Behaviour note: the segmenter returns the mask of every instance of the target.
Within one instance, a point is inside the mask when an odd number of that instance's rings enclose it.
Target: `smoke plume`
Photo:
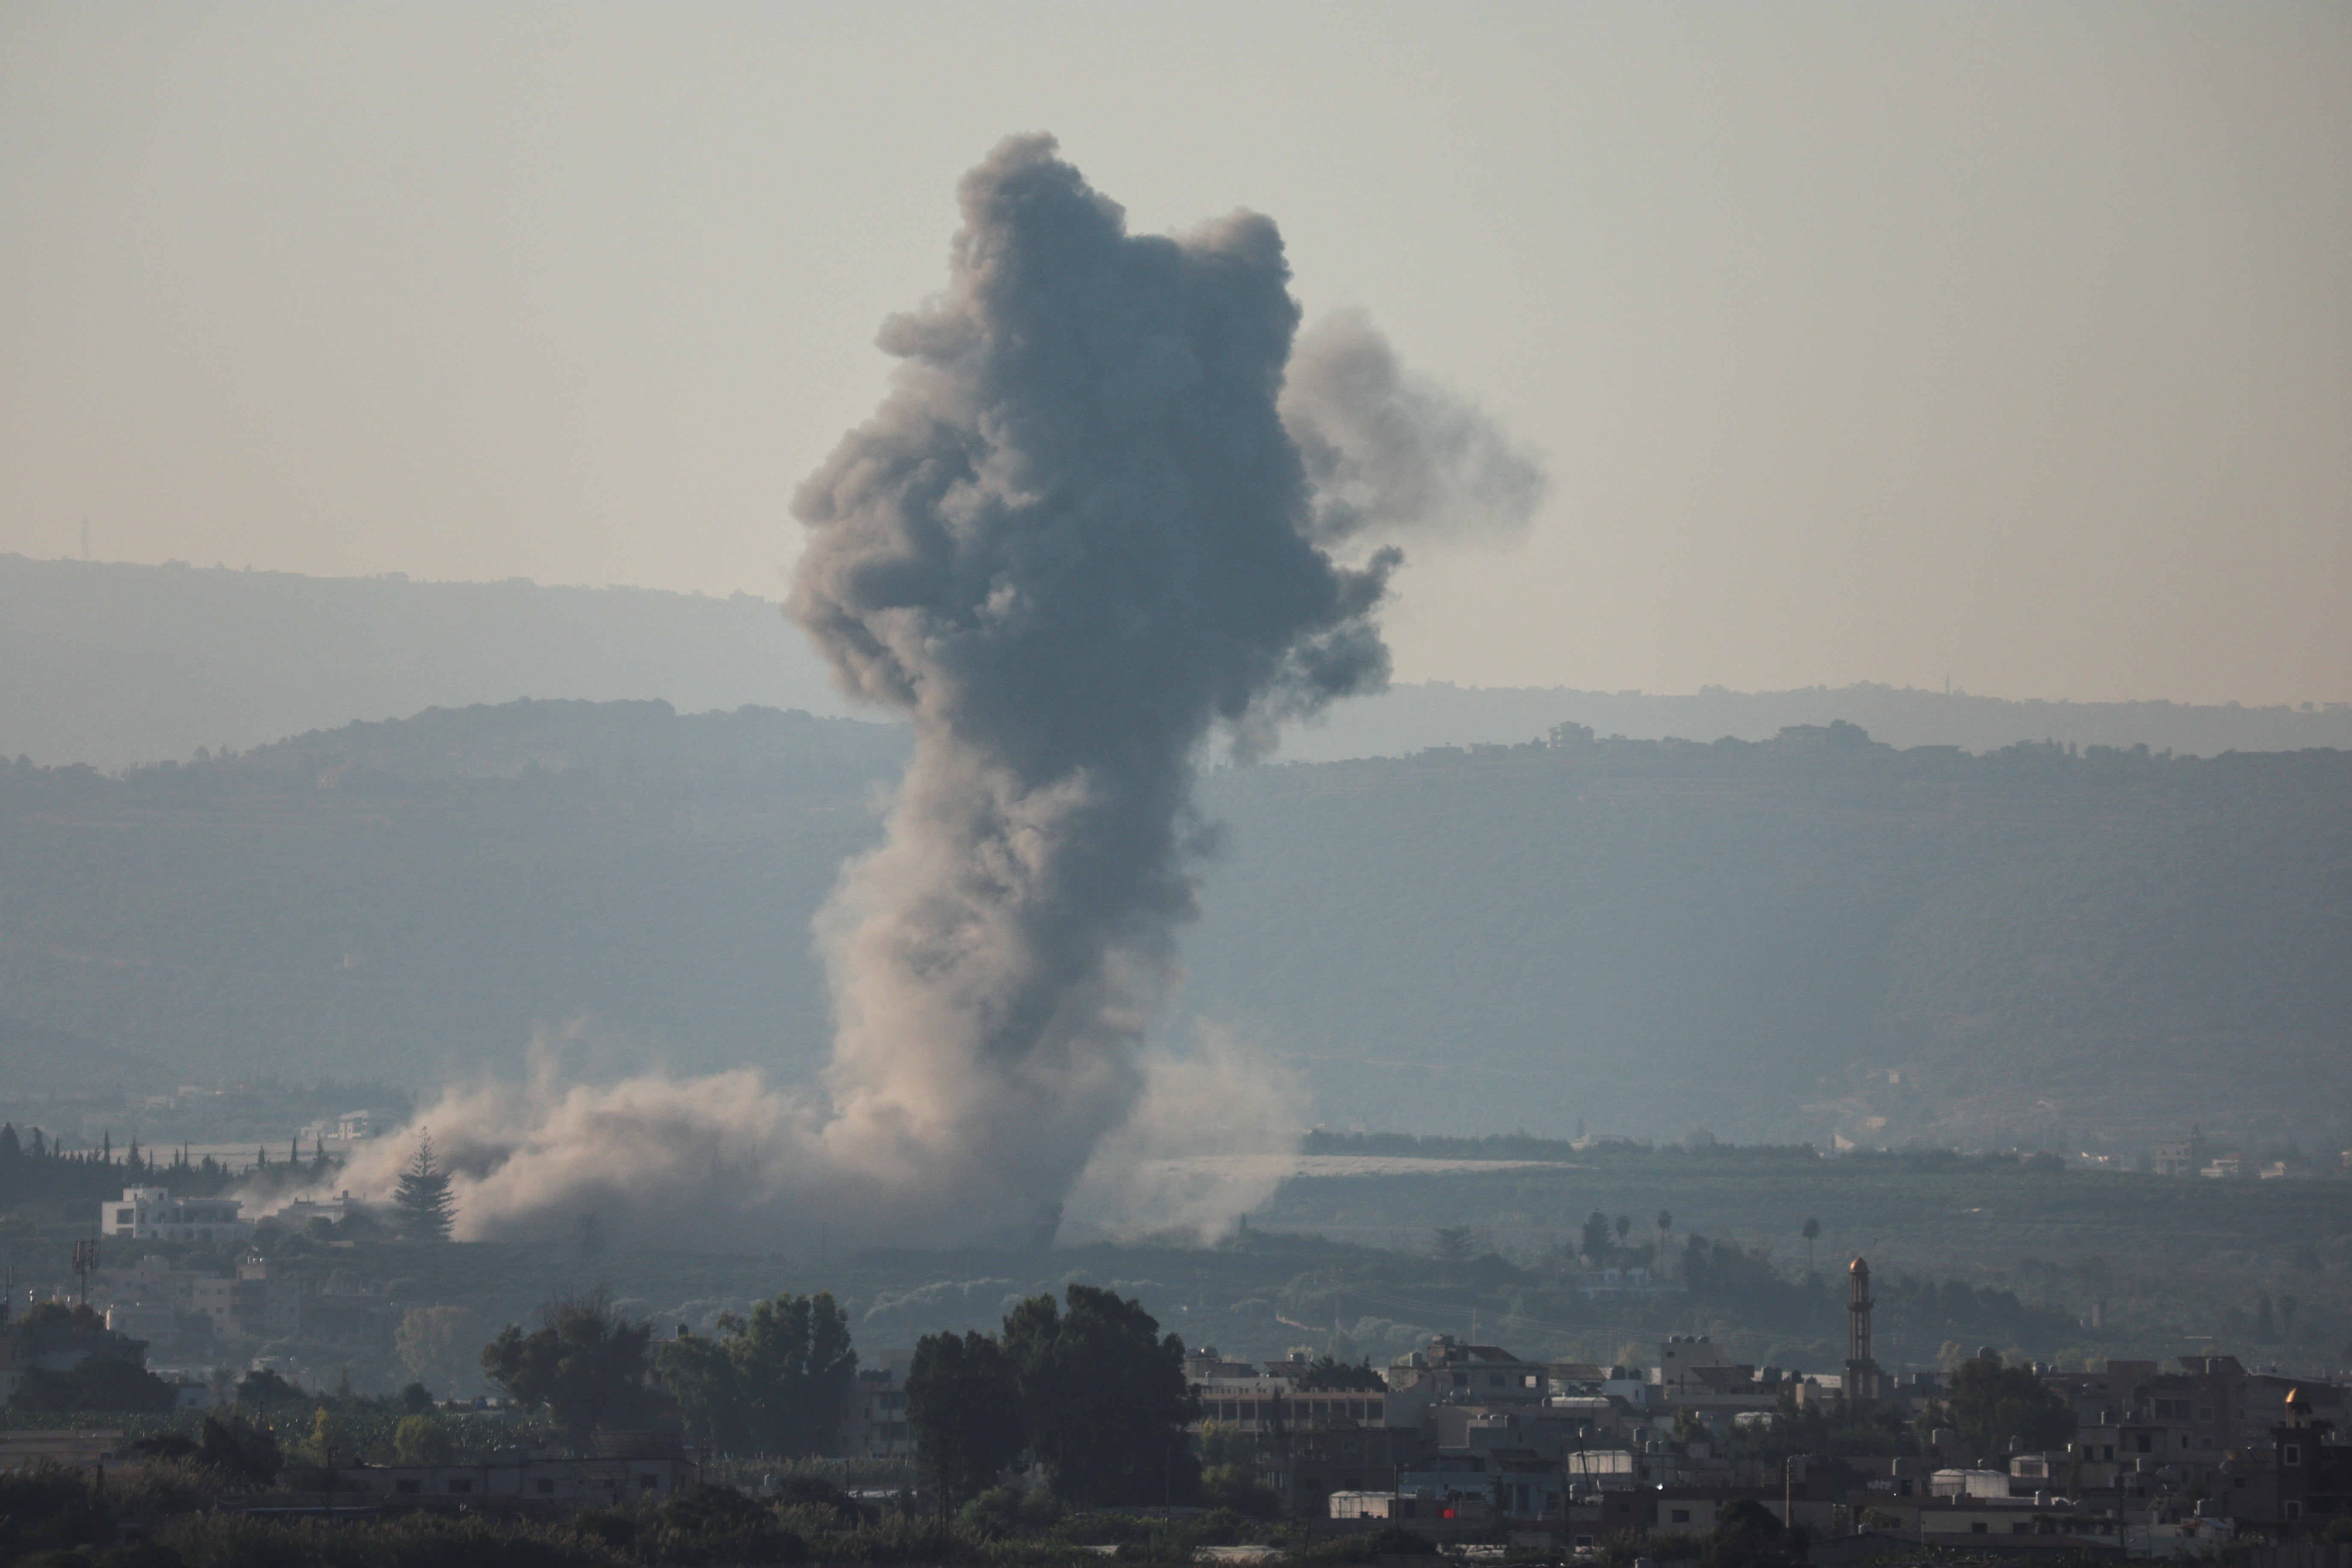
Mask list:
[[[837,1027],[822,1102],[774,1093],[751,1075],[580,1086],[544,1067],[528,1086],[454,1093],[429,1114],[472,1235],[539,1226],[551,1212],[597,1207],[608,1228],[725,1227],[785,1244],[824,1224],[913,1241],[1048,1232],[1085,1173],[1091,1227],[1117,1228],[1104,1206],[1145,1190],[1104,1163],[1165,1158],[1179,1140],[1169,1107],[1213,1121],[1241,1057],[1221,1047],[1189,1073],[1160,1067],[1149,1101],[1143,1036],[1175,973],[1174,933],[1195,909],[1197,869],[1212,836],[1192,806],[1196,771],[1213,741],[1262,750],[1278,722],[1385,682],[1390,660],[1371,617],[1402,556],[1391,538],[1407,524],[1523,520],[1542,485],[1535,468],[1473,410],[1409,374],[1360,317],[1343,317],[1292,351],[1300,316],[1276,226],[1242,212],[1176,237],[1130,235],[1118,208],[1036,136],[1006,141],[964,179],[947,288],[881,330],[879,345],[901,362],[885,402],[800,489],[793,509],[810,533],[788,605],[848,694],[905,715],[916,743],[880,847],[847,868],[819,927]]]
[[[1292,358],[1279,408],[1286,428],[1299,448],[1312,488],[1311,534],[1325,544],[1440,528],[1462,538],[1507,541],[1524,531],[1548,488],[1540,462],[1472,404],[1404,366],[1362,311],[1347,310],[1326,317],[1301,336]]]

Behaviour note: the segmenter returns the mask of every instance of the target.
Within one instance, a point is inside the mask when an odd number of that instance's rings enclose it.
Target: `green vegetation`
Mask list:
[[[1167,1502],[1195,1493],[1197,1468],[1184,1427],[1198,1413],[1183,1371],[1184,1344],[1175,1333],[1160,1337],[1158,1323],[1137,1300],[1075,1283],[1066,1289],[1066,1312],[1044,1293],[1022,1301],[1004,1320],[1000,1341],[1019,1396],[1020,1426],[1059,1495],[1071,1502],[1102,1504]]]
[[[649,1385],[651,1324],[615,1310],[603,1292],[551,1300],[541,1310],[540,1327],[527,1335],[519,1325],[509,1323],[480,1352],[485,1373],[508,1397],[526,1409],[545,1409],[575,1451],[585,1451],[593,1428],[637,1429],[657,1425],[670,1402]]]
[[[797,1458],[833,1450],[845,1397],[856,1366],[846,1314],[828,1292],[812,1296],[783,1295],[759,1303],[748,1316],[722,1313],[711,1336],[685,1332],[662,1342],[654,1362],[662,1380],[677,1400],[689,1430],[724,1452],[754,1452]]]
[[[960,1337],[952,1333],[927,1335],[918,1342],[906,1380],[908,1413],[925,1480],[940,1498],[943,1510],[956,1509],[991,1488],[1027,1445],[1022,1424],[1007,1416],[1020,1406],[1020,1387],[1013,1367],[994,1336],[970,1330]]]
[[[2073,1405],[2037,1379],[2028,1368],[2003,1364],[1998,1358],[1972,1357],[1955,1368],[1951,1375],[1948,1412],[1953,1426],[1984,1451],[2023,1451],[2057,1449],[2072,1440],[2078,1422]]]

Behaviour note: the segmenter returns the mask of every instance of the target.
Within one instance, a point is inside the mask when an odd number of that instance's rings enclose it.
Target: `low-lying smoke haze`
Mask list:
[[[1241,1090],[1250,1056],[1229,1040],[1189,1061],[1146,1064],[1141,1045],[1176,972],[1175,931],[1194,912],[1197,870],[1214,837],[1192,805],[1196,772],[1215,739],[1246,753],[1273,746],[1280,724],[1386,682],[1390,658],[1374,621],[1406,535],[1454,525],[1507,535],[1524,523],[1544,487],[1539,468],[1470,405],[1407,371],[1359,314],[1311,334],[1285,395],[1300,314],[1275,224],[1242,212],[1176,237],[1142,236],[1040,135],[1008,140],[964,179],[948,288],[883,326],[879,344],[901,363],[885,403],[802,488],[794,509],[811,532],[788,607],[853,699],[904,714],[915,742],[879,847],[848,867],[819,924],[836,1023],[824,1104],[772,1092],[754,1068],[706,1079],[572,1082],[550,1046],[527,1083],[458,1089],[427,1113],[475,1235],[539,1227],[550,1214],[593,1209],[620,1226],[673,1237],[699,1225],[796,1241],[822,1221],[916,1242],[1053,1230],[1084,1175],[1089,1225],[1111,1230],[1131,1215],[1213,1228],[1255,1198],[1159,1182],[1171,1155],[1275,1144],[1297,1127],[1280,1084]],[[1186,1143],[1207,1101],[1241,1098],[1262,1111]]]

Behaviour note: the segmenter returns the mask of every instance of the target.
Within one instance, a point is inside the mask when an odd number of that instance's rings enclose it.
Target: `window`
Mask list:
[[[1970,1529],[1971,1533],[1982,1534],[1989,1533],[1989,1526],[1984,1521],[1971,1522]]]
[[[395,1480],[394,1489],[396,1494],[404,1495],[416,1495],[422,1493],[423,1482],[418,1479],[404,1479]]]
[[[2197,1420],[2202,1423],[2210,1423],[2214,1418],[2213,1406],[2199,1406]]]
[[[117,1225],[132,1225],[135,1220],[135,1210],[125,1208],[118,1211],[116,1221]]]
[[[2287,1500],[2284,1505],[2284,1517],[2290,1521],[2298,1521],[2302,1516],[2302,1504],[2297,1500]]]
[[[1692,1511],[1686,1508],[1677,1508],[1671,1510],[1671,1522],[1677,1524],[1689,1524]]]
[[[446,1484],[446,1491],[453,1495],[462,1495],[470,1494],[473,1489],[473,1481],[469,1479],[452,1479]]]
[[[2301,1465],[2301,1452],[2299,1445],[2290,1444],[2284,1447],[2282,1453],[2284,1465],[2292,1467]]]
[[[2032,1525],[2030,1521],[2021,1521],[2011,1524],[2011,1534],[2027,1534],[2032,1533]]]

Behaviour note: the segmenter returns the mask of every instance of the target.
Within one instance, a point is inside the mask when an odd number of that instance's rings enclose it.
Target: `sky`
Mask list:
[[[789,498],[887,384],[875,330],[943,282],[957,178],[1005,133],[1045,130],[1140,230],[1173,230],[1245,206],[1281,224],[1307,311],[1364,309],[1412,364],[1468,395],[1546,456],[1552,489],[1526,539],[1417,558],[1387,621],[1402,679],[1660,691],[1886,682],[2019,697],[2274,702],[2352,696],[2352,6],[2241,5],[56,5],[10,0],[0,17],[0,551],[100,559],[779,594],[800,544]]]

